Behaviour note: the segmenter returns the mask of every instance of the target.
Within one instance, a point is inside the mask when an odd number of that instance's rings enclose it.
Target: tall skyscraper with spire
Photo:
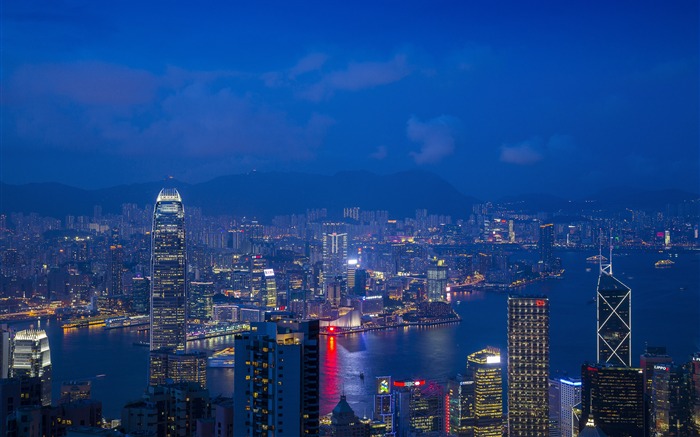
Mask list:
[[[150,347],[152,351],[163,349],[186,352],[186,260],[184,207],[180,195],[176,189],[164,189],[158,195],[154,210],[152,233],[151,280]],[[152,365],[150,371],[154,370]]]
[[[631,367],[631,338],[632,334],[631,327],[631,289],[613,276],[612,267],[612,245],[607,265],[602,263],[602,255],[601,254],[600,274],[597,289],[597,363],[626,367]]]

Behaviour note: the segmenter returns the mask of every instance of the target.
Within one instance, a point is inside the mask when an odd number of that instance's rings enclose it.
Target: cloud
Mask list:
[[[370,158],[377,160],[381,160],[385,159],[388,155],[388,150],[386,146],[380,144],[374,152],[369,155]]]
[[[550,136],[546,142],[540,137],[534,137],[518,143],[502,145],[500,149],[500,160],[506,163],[518,165],[532,165],[549,157],[558,158],[565,158],[577,151],[572,136],[555,134]]]
[[[455,144],[455,138],[461,129],[461,124],[460,120],[454,117],[446,115],[443,115],[424,122],[415,117],[411,117],[407,123],[407,135],[408,139],[414,142],[420,143],[421,147],[419,152],[410,152],[409,154],[417,164],[430,164],[437,163],[454,152]]]
[[[505,145],[501,146],[500,160],[503,162],[519,165],[530,165],[540,161],[545,157],[539,146],[531,141],[527,141],[513,145]]]
[[[51,64],[29,65],[21,67],[13,75],[12,86],[23,92],[25,98],[46,95],[53,95],[67,98],[77,103],[88,105],[116,105],[121,106],[147,103],[152,99],[157,87],[157,78],[149,72],[118,65],[99,62],[79,62],[71,64]]]
[[[356,62],[348,64],[346,68],[325,74],[319,81],[309,86],[301,92],[301,96],[313,101],[318,101],[331,96],[337,91],[356,91],[371,88],[396,82],[404,78],[411,72],[407,64],[405,55],[396,55],[392,59],[382,62]]]
[[[174,161],[184,158],[193,160],[214,158],[224,163],[232,160],[253,162],[278,161],[296,162],[313,159],[334,119],[320,113],[296,114],[292,116],[283,109],[269,106],[264,98],[251,92],[240,93],[241,81],[255,78],[242,73],[227,71],[190,71],[170,66],[161,76],[123,66],[80,62],[82,63],[26,66],[14,71],[3,102],[3,141],[24,153],[30,150],[49,150],[97,152],[113,156],[168,159]]]
[[[289,77],[293,79],[301,75],[311,72],[319,70],[325,64],[328,59],[328,55],[321,53],[312,53],[305,56],[298,61],[289,71]]]

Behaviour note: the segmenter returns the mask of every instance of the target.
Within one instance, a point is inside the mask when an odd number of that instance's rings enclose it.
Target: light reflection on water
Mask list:
[[[400,379],[416,378],[444,380],[464,370],[467,355],[488,345],[506,349],[506,292],[480,291],[453,294],[453,305],[462,318],[462,323],[421,328],[409,327],[355,334],[344,337],[321,337],[321,413],[328,413],[336,405],[343,390],[358,415],[371,412],[374,377],[387,375]],[[632,289],[633,327],[633,360],[637,362],[645,343],[667,346],[669,353],[680,363],[700,347],[700,254],[681,253],[672,269],[654,269],[653,264],[660,256],[651,252],[616,258],[615,272]],[[98,327],[63,331],[56,321],[41,321],[49,336],[54,370],[53,401],[59,399],[60,381],[106,375],[93,381],[93,397],[103,401],[103,411],[107,417],[119,417],[122,407],[127,401],[138,399],[146,384],[148,349],[132,343],[148,339],[148,334],[135,328],[107,330]],[[587,272],[586,253],[562,253],[563,264],[567,270],[565,279],[535,283],[518,292],[548,295],[551,303],[551,368],[577,376],[582,361],[595,359],[595,305],[591,303],[597,282],[597,267]],[[220,394],[231,396],[233,389],[233,369],[208,369],[208,385],[213,397]],[[211,351],[232,346],[234,335],[190,342],[190,348]],[[16,325],[17,329],[26,329],[30,323]]]

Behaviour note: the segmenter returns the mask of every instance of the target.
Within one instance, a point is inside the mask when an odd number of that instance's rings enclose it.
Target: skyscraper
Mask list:
[[[607,365],[599,363],[595,365],[583,364],[582,369],[582,413],[580,425],[586,424],[590,418],[595,418],[595,424],[609,436],[613,437],[634,436],[641,436],[645,435],[644,419],[645,415],[643,392],[644,381],[641,369],[618,366]]]
[[[115,227],[112,231],[112,240],[110,248],[110,276],[109,295],[114,296],[121,296],[123,292],[122,282],[123,260],[123,249],[119,240],[119,230]]]
[[[631,289],[617,279],[612,274],[612,264],[601,267],[597,290],[597,362],[603,364],[610,364],[616,366],[631,367]]]
[[[538,247],[539,250],[540,260],[546,263],[550,263],[553,258],[554,230],[554,226],[551,222],[546,224],[540,225],[540,231]]]
[[[509,435],[513,437],[548,436],[548,389],[549,367],[549,300],[545,297],[521,297],[509,296],[508,301],[508,421]]]
[[[395,435],[394,422],[394,403],[392,391],[392,379],[390,376],[376,377],[376,388],[374,398],[374,418],[386,424],[386,435],[391,436]]]
[[[265,307],[269,310],[274,310],[277,306],[277,288],[275,274],[274,269],[264,269],[265,285]]]
[[[345,225],[341,223],[324,223],[323,228],[323,272],[324,284],[334,281],[337,276],[345,276],[347,273],[346,269],[348,260],[348,236]]]
[[[550,380],[550,436],[573,437],[579,432],[578,427],[575,427],[573,421],[573,411],[574,407],[581,403],[581,391],[582,383],[580,379],[568,378],[554,378]],[[553,392],[557,395],[552,397]]]
[[[450,420],[450,432],[459,435],[471,435],[477,437],[501,437],[503,424],[503,400],[502,371],[500,350],[492,347],[487,347],[468,356],[466,374],[450,381],[448,385]]]
[[[446,301],[447,285],[447,267],[444,260],[433,259],[427,269],[427,300],[432,301]]]
[[[151,277],[150,349],[153,351],[165,348],[172,351],[186,351],[186,277],[185,222],[184,209],[181,197],[176,189],[164,189],[158,195],[154,210],[152,234]]]
[[[251,322],[251,331],[235,337],[235,356],[236,366],[234,374],[234,435],[277,436],[319,435],[319,320],[299,321],[283,319],[274,322]]]
[[[29,329],[17,332],[14,338],[13,356],[12,363],[12,376],[22,378],[40,378],[41,384],[41,402],[43,406],[51,406],[51,386],[52,364],[48,338],[44,330]]]

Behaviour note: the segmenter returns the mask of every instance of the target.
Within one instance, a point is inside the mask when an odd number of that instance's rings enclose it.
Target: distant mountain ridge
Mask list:
[[[416,209],[426,209],[432,214],[443,214],[465,219],[472,213],[472,205],[481,201],[463,194],[439,176],[426,171],[410,170],[387,175],[380,175],[364,171],[344,171],[329,176],[294,172],[256,172],[217,177],[204,183],[192,184],[171,179],[91,190],[77,188],[58,183],[35,183],[15,185],[0,182],[0,213],[16,212],[33,213],[62,219],[67,215],[93,215],[93,206],[100,205],[104,213],[120,213],[122,203],[134,203],[140,205],[153,204],[160,189],[164,187],[176,187],[182,195],[186,206],[200,207],[206,215],[236,215],[268,220],[276,215],[297,214],[313,208],[327,208],[330,215],[339,215],[344,207],[359,207],[363,210],[388,210],[392,218],[414,217]],[[629,208],[662,210],[666,205],[699,199],[698,194],[677,190],[659,190],[655,191],[618,187],[599,192],[581,199],[569,199],[547,194],[526,194],[503,197],[494,202],[524,211],[571,212],[594,208],[609,209]]]
[[[4,213],[15,212],[34,213],[63,219],[67,215],[92,215],[94,205],[100,205],[104,213],[119,213],[123,203],[152,204],[162,187],[175,187],[180,191],[186,206],[201,207],[206,215],[235,215],[269,219],[276,215],[302,213],[311,208],[327,208],[331,214],[341,212],[342,208],[357,206],[364,210],[387,210],[394,217],[415,216],[415,209],[424,208],[435,214],[447,214],[457,217],[467,217],[477,199],[464,195],[434,173],[413,170],[384,175],[361,171],[341,172],[331,176],[289,172],[253,173],[223,176],[198,184],[190,184],[172,180],[117,186],[103,189],[87,190],[56,183],[35,183],[20,185],[0,183],[0,211]]]

